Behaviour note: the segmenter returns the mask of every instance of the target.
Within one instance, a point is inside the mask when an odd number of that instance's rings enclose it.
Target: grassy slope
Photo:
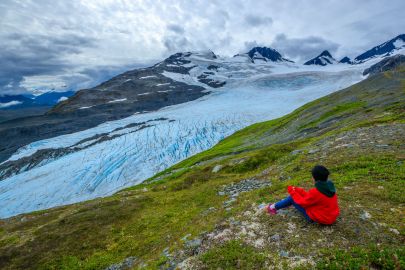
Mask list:
[[[135,268],[141,267],[153,269],[168,266],[171,259],[162,254],[165,247],[179,261],[189,257],[193,268],[260,268],[270,266],[308,267],[315,264],[319,267],[344,269],[361,267],[392,268],[404,266],[404,214],[405,192],[404,187],[405,171],[404,167],[405,71],[403,67],[398,70],[378,75],[346,89],[312,102],[281,118],[253,125],[238,132],[222,141],[213,148],[190,158],[163,172],[141,185],[121,191],[114,196],[19,216],[0,222],[0,269],[101,269],[132,256],[137,257]],[[294,215],[260,216],[250,215],[258,203],[273,201],[285,197],[285,187],[290,184],[299,184],[307,188],[311,186],[308,171],[317,162],[330,167],[339,195],[342,214],[336,225],[327,228],[308,224]],[[251,177],[272,181],[272,186],[244,193],[227,209],[222,206],[228,197],[216,195],[222,186]],[[202,232],[214,232],[222,229],[236,233],[221,241],[211,241],[204,251],[192,257],[182,238],[190,233],[189,239],[200,236]],[[280,233],[282,239],[276,243],[266,240],[264,246],[256,247],[249,236],[235,232],[242,227],[230,225],[229,220],[236,220],[242,224],[254,223],[261,228],[253,240]],[[293,234],[286,229],[288,222],[296,227]],[[366,211],[372,215],[364,221],[359,217]],[[220,165],[224,167],[217,173],[212,172],[213,166]],[[297,257],[306,259],[295,265],[292,260]]]

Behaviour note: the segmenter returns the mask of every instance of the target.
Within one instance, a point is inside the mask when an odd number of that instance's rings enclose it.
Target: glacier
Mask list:
[[[258,64],[240,63],[233,61],[225,62],[221,59],[207,59],[199,55],[192,60],[196,67],[192,69],[189,75],[164,73],[170,78],[190,84],[202,85],[194,77],[200,67],[212,63],[221,65],[217,77],[228,82],[224,88],[210,89],[211,93],[193,101],[163,108],[157,111],[136,114],[123,119],[104,123],[94,128],[31,143],[21,148],[8,159],[15,160],[33,155],[37,151],[42,149],[75,148],[76,150],[60,157],[43,161],[35,167],[20,172],[0,181],[0,217],[4,218],[28,212],[45,209],[110,195],[124,188],[138,184],[159,172],[195,154],[210,148],[227,136],[251,124],[276,118],[284,115],[310,101],[349,86],[365,78],[361,75],[365,65],[352,66],[341,64],[326,67],[300,66],[293,64]],[[107,134],[108,140],[91,139],[96,134]],[[162,90],[171,90],[162,85]]]

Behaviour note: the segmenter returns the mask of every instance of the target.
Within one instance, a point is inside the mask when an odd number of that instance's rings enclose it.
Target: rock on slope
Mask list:
[[[374,75],[388,70],[392,70],[402,65],[405,61],[405,56],[400,54],[398,55],[394,55],[396,56],[386,58],[379,62],[364,70],[363,75],[369,75],[367,74]]]
[[[62,269],[105,269],[109,267],[129,267],[145,269],[173,269],[177,266],[183,269],[201,269],[234,268],[250,269],[287,268],[353,269],[366,268],[389,269],[404,269],[405,263],[404,236],[402,218],[405,203],[403,182],[404,176],[404,116],[405,100],[404,89],[405,69],[402,64],[393,71],[377,74],[353,86],[312,102],[281,118],[253,125],[237,132],[211,149],[194,156],[151,178],[148,182],[120,192],[112,196],[81,203],[18,216],[0,221],[0,269]],[[325,164],[332,172],[332,178],[337,186],[342,214],[334,226],[321,226],[308,223],[292,209],[288,209],[275,216],[268,216],[259,211],[260,204],[284,198],[286,185],[294,184],[310,188],[309,170],[316,163]]]

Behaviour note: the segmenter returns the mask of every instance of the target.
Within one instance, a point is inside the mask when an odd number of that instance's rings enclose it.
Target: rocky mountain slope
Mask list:
[[[186,55],[176,54],[151,67],[130,71],[115,77],[91,89],[80,90],[72,97],[58,104],[44,115],[27,117],[0,123],[0,135],[3,139],[0,143],[0,162],[4,161],[19,148],[31,142],[87,129],[105,122],[124,118],[134,114],[158,109],[163,107],[181,103],[198,98],[208,93],[204,83],[190,85],[183,82],[179,82],[163,75],[163,71],[184,75],[193,67],[188,60],[184,59]],[[213,53],[205,55],[207,57],[214,57]]]
[[[22,215],[0,221],[0,269],[139,269],[269,269],[308,268],[329,269],[403,269],[405,265],[403,214],[405,201],[403,180],[405,176],[404,162],[405,100],[405,68],[403,64],[382,73],[378,73],[350,87],[309,103],[281,118],[252,125],[226,138],[212,148],[189,158],[151,178],[144,183],[121,191],[109,197]],[[308,223],[292,209],[288,209],[275,216],[269,216],[260,209],[262,204],[278,200],[286,196],[286,186],[291,184],[311,187],[309,169],[319,162],[329,167],[338,190],[341,214],[335,226],[321,226]]]
[[[363,75],[373,75],[389,70],[394,69],[401,65],[405,62],[405,56],[400,54],[401,55],[394,55],[396,56],[386,58],[379,62],[364,70]]]

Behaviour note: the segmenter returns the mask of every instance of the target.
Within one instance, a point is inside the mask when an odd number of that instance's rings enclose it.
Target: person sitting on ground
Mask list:
[[[292,205],[300,212],[301,212],[308,221],[329,225],[334,223],[339,215],[338,199],[336,194],[336,190],[332,181],[328,180],[329,172],[327,168],[321,165],[316,165],[312,170],[312,176],[316,187],[311,189],[307,192],[303,188],[292,186],[288,186],[288,192],[290,196],[276,203],[267,205],[264,209],[270,214],[277,214],[277,210],[288,207]]]

